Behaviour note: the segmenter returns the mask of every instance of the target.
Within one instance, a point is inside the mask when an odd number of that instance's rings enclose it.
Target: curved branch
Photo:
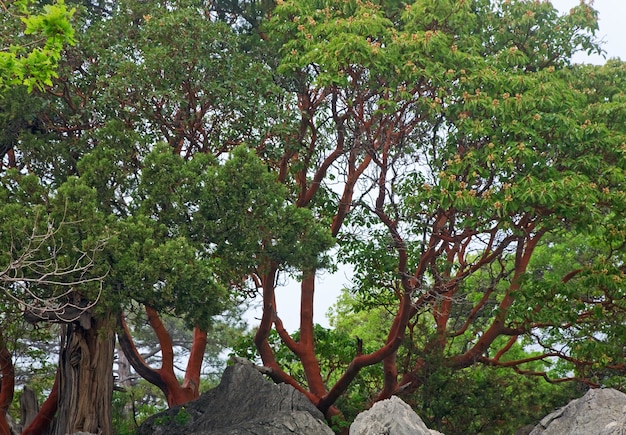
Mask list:
[[[118,317],[118,331],[117,335],[121,347],[128,360],[137,373],[148,382],[156,386],[166,393],[167,387],[160,373],[149,366],[138,351],[135,345],[122,312]]]
[[[161,348],[162,359],[161,368],[159,371],[163,376],[163,371],[170,372],[174,372],[174,358],[173,345],[171,337],[160,318],[156,310],[148,305],[145,305],[145,310],[147,314],[148,320],[156,335]]]
[[[508,334],[516,335],[516,332],[505,327],[505,320],[509,309],[513,304],[515,300],[515,293],[519,289],[521,277],[526,271],[531,257],[534,250],[544,233],[539,231],[534,237],[529,237],[525,244],[520,241],[516,252],[515,271],[508,289],[504,297],[498,306],[498,312],[492,323],[484,332],[474,345],[465,353],[452,358],[452,362],[455,367],[466,367],[472,365],[474,361],[478,360],[499,335]]]
[[[299,344],[294,340],[286,329],[281,319],[275,314],[274,321],[275,328],[280,338],[288,349],[295,354],[299,356],[300,348]]]

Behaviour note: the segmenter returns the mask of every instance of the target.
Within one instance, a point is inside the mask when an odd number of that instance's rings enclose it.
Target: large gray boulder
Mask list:
[[[433,430],[428,429],[419,416],[415,413],[411,407],[398,397],[393,396],[389,399],[380,401],[374,404],[370,409],[359,414],[350,427],[349,435],[441,435],[441,433]]]
[[[323,414],[302,394],[289,385],[283,384],[278,385],[266,380],[261,373],[250,364],[238,364],[226,368],[219,386],[201,395],[199,399],[152,416],[143,423],[137,433],[141,435],[292,435],[296,434],[319,435],[333,435],[333,431],[326,425]]]
[[[582,397],[572,401],[567,405],[543,418],[537,426],[531,431],[529,435],[626,435],[626,394],[613,389],[591,389]]]

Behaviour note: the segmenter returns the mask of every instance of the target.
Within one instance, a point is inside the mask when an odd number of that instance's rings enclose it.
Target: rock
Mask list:
[[[199,399],[170,409],[150,417],[140,427],[137,434],[142,435],[290,435],[296,434],[319,435],[333,435],[333,431],[326,425],[323,414],[302,394],[287,384],[277,385],[265,379],[261,373],[250,364],[238,363],[226,369],[218,386],[202,395]]]
[[[572,401],[567,405],[543,418],[529,435],[626,435],[626,394],[613,389],[591,389],[582,397]]]
[[[437,435],[442,433],[428,429],[419,416],[415,413],[411,407],[398,397],[393,396],[389,399],[380,401],[374,404],[370,409],[359,414],[351,425],[349,435]]]

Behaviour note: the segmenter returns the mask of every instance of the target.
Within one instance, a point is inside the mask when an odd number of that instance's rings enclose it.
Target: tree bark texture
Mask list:
[[[44,402],[32,421],[22,431],[21,435],[42,435],[51,433],[51,422],[53,421],[58,405],[59,377],[59,371],[57,370],[54,383],[51,391],[48,397]]]
[[[84,329],[80,324],[66,324],[59,364],[60,375],[58,411],[53,434],[63,435],[80,431],[105,435],[112,435],[112,409],[113,375],[112,371],[114,352],[114,323],[109,319],[92,318],[90,329]]]
[[[15,379],[14,367],[12,363],[12,356],[7,348],[5,339],[1,329],[0,330],[0,372],[1,376],[0,387],[0,434],[11,434],[10,428],[6,416],[6,414],[13,398]]]
[[[20,424],[24,427],[28,427],[35,418],[38,413],[40,408],[37,399],[35,392],[27,386],[24,388],[20,397]]]

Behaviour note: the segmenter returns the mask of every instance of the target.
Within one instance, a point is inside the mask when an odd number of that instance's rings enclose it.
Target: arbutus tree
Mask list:
[[[539,322],[544,312],[524,289],[534,252],[551,233],[580,234],[594,230],[600,238],[608,219],[615,228],[603,240],[604,261],[611,262],[609,282],[621,282],[623,271],[618,271],[623,246],[611,241],[623,232],[623,132],[620,125],[623,66],[619,63],[596,68],[592,76],[604,79],[585,83],[589,68],[570,65],[571,55],[579,50],[598,50],[592,39],[597,25],[594,10],[584,3],[561,17],[549,2],[420,1],[401,7],[395,3],[353,2],[343,3],[280,1],[266,30],[269,40],[278,43],[282,59],[278,70],[298,83],[294,98],[301,117],[298,132],[290,138],[294,149],[283,156],[277,170],[283,181],[293,177],[299,206],[326,211],[332,232],[341,241],[345,261],[356,266],[355,290],[366,298],[387,295],[383,300],[395,300],[395,317],[383,347],[364,355],[357,345],[354,358],[334,385],[325,385],[315,354],[312,313],[316,271],[304,271],[301,287],[301,319],[298,342],[282,327],[274,293],[274,275],[260,276],[264,294],[264,313],[255,340],[264,364],[272,369],[274,378],[300,388],[323,412],[336,413],[331,407],[363,367],[383,362],[384,385],[379,399],[416,387],[428,354],[439,353],[438,363],[460,368],[480,363],[523,369],[523,363],[557,357],[579,368],[590,361],[576,358],[566,346],[559,351],[550,348],[526,361],[507,361],[507,351],[522,338],[536,338],[576,323]],[[424,348],[415,348],[413,362],[398,369],[396,353],[410,327],[412,331],[425,315],[434,318],[433,333]],[[307,385],[301,385],[278,366],[268,339],[272,326],[302,364]],[[606,297],[585,298],[569,296],[581,304],[578,315],[587,319],[598,306],[608,309]],[[462,353],[444,354],[455,337],[470,335],[470,344]],[[340,194],[335,193],[328,183],[338,175],[342,182]],[[470,300],[455,317],[461,323],[450,322],[459,302]],[[478,276],[489,277],[486,284],[470,288]],[[582,271],[561,277],[564,285]],[[592,263],[582,268],[591,273]]]
[[[189,161],[173,155],[167,147],[154,159],[147,159],[144,171],[145,184],[141,184],[138,190],[147,214],[154,213],[161,225],[169,231],[194,239],[205,248],[205,255],[216,259],[216,274],[224,284],[234,288],[243,288],[245,277],[253,270],[259,270],[269,261],[284,267],[296,267],[305,264],[319,264],[318,255],[330,245],[330,239],[314,221],[308,211],[285,204],[286,190],[253,154],[241,147],[234,150],[233,157],[224,164],[216,167],[209,155],[200,155]],[[146,302],[148,320],[153,327],[162,346],[163,366],[158,370],[151,370],[133,347],[129,329],[125,326],[119,340],[122,347],[139,374],[163,390],[170,405],[184,403],[198,396],[199,375],[205,347],[208,315],[193,312],[196,299],[176,299],[178,315],[189,320],[190,326],[195,326],[194,342],[189,359],[187,377],[180,391],[174,372],[170,338],[157,315],[161,302],[157,299]]]
[[[436,326],[432,340],[420,351],[445,355],[444,363],[459,368],[479,363],[515,368],[528,374],[524,362],[562,358],[581,381],[595,384],[584,368],[598,363],[601,352],[580,359],[571,348],[583,324],[590,323],[581,335],[594,342],[601,323],[609,319],[598,313],[599,305],[612,312],[609,317],[619,317],[622,312],[605,282],[586,287],[573,283],[603,264],[609,264],[607,280],[619,288],[623,271],[618,269],[623,253],[620,238],[624,223],[613,215],[624,206],[622,130],[612,119],[624,116],[614,103],[619,100],[623,73],[611,66],[594,68],[602,76],[603,67],[612,70],[611,79],[586,88],[578,85],[576,77],[585,77],[585,67],[562,68],[549,62],[542,71],[525,53],[538,53],[547,43],[524,36],[524,44],[516,40],[516,32],[509,32],[503,40],[516,42],[513,48],[501,47],[503,55],[521,56],[514,62],[515,77],[491,82],[486,75],[460,85],[459,103],[445,108],[454,121],[424,160],[433,171],[388,191],[406,192],[407,196],[398,195],[399,201],[389,198],[389,210],[370,208],[388,227],[399,259],[414,265],[415,270],[399,268],[402,275],[410,278],[401,288],[413,291],[412,316],[427,308],[432,315]],[[537,248],[549,249],[555,234],[561,241],[591,232],[595,239],[584,248],[599,255],[591,260],[565,270],[558,283],[540,280],[531,286],[532,260]],[[511,360],[507,352],[522,337],[544,350],[530,359]],[[417,383],[425,361],[416,355],[415,365],[404,372],[398,384],[391,382],[389,392]],[[456,337],[471,338],[471,344],[462,353],[444,354]],[[576,307],[576,316],[556,303],[547,303],[539,296],[547,292],[555,300],[564,299]],[[532,9],[533,15],[504,4],[503,9],[537,20],[544,9]],[[570,16],[592,17],[590,10],[573,11]],[[414,220],[427,222],[427,229],[409,226]],[[607,95],[602,103],[586,89]],[[481,284],[472,277],[489,275]],[[608,117],[597,117],[598,110],[606,110]],[[387,366],[394,370],[396,361],[386,360]],[[461,313],[465,321],[450,321]],[[504,343],[495,341],[503,336],[509,339]],[[546,377],[545,372],[529,372]],[[488,84],[496,84],[494,92]]]

